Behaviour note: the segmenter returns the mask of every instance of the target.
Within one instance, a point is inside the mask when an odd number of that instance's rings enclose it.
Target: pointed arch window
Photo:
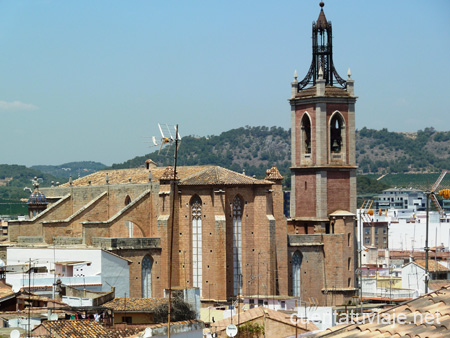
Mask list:
[[[301,288],[300,279],[301,275],[300,270],[301,272],[302,254],[298,251],[296,251],[293,256],[292,259],[292,283],[293,291],[292,293],[294,297],[300,297],[300,286]]]
[[[243,204],[241,199],[239,196],[235,196],[233,203],[233,261],[234,295],[242,294],[242,245],[241,228],[243,209]]]
[[[202,294],[202,209],[201,211],[202,202],[199,196],[194,196],[191,202],[192,228],[192,249],[193,271],[193,286],[200,288],[200,297]]]
[[[152,294],[151,293],[151,275],[153,262],[151,258],[149,256],[145,256],[142,261],[142,297],[145,298],[150,298]]]
[[[330,148],[332,153],[339,153],[342,151],[343,145],[343,136],[344,121],[340,113],[335,113],[332,117],[330,123]]]
[[[131,203],[131,199],[129,195],[127,195],[125,199],[125,203],[124,201],[125,206]]]
[[[309,116],[305,113],[301,121],[301,130],[302,136],[301,134],[302,145],[302,149],[304,154],[311,154],[311,122]]]

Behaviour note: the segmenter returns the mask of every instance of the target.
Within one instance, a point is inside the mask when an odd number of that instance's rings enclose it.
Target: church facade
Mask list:
[[[202,301],[227,302],[239,296],[252,295],[288,294],[287,281],[284,276],[287,272],[286,231],[283,209],[282,177],[275,167],[268,169],[266,179],[257,179],[216,166],[204,166],[178,167],[174,186],[173,167],[160,168],[147,161],[147,168],[100,171],[61,186],[41,189],[40,193],[46,197],[47,208],[29,220],[10,222],[9,240],[18,245],[89,247],[103,248],[131,261],[129,297],[162,297],[164,289],[168,288],[169,265],[172,267],[172,287],[199,288]],[[172,262],[169,262],[169,251],[172,247]]]

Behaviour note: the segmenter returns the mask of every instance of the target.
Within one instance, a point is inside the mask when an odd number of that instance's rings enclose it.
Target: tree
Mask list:
[[[190,320],[196,319],[196,312],[191,307],[188,303],[184,302],[181,298],[177,297],[173,297],[171,304],[171,322]],[[155,323],[164,323],[168,322],[168,302],[155,307],[157,308],[154,311],[154,319]]]

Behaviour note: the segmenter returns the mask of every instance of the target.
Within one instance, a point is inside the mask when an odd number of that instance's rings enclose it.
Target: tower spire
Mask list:
[[[299,91],[309,85],[315,85],[319,75],[320,69],[322,69],[323,75],[326,85],[338,85],[342,88],[346,88],[346,81],[340,77],[335,68],[333,63],[332,42],[332,26],[330,21],[327,21],[323,8],[324,6],[324,2],[320,2],[321,11],[320,11],[319,16],[316,22],[313,22],[312,29],[313,38],[312,39],[312,54],[313,56],[310,68],[304,79],[298,83],[298,89]]]

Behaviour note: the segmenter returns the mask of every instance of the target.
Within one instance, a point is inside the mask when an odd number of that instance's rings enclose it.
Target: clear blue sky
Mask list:
[[[181,135],[215,135],[244,125],[290,127],[290,109],[288,101],[294,69],[302,79],[311,63],[311,25],[320,13],[319,1],[308,0],[258,1],[199,1],[195,0],[183,1],[0,1],[0,110],[1,132],[0,163],[32,165],[39,164],[60,164],[71,161],[94,160],[109,165],[151,152],[146,137],[158,135],[157,122],[179,124]],[[357,103],[357,128],[387,128],[392,131],[416,131],[432,125],[438,130],[450,130],[450,115],[448,101],[450,93],[450,1],[392,0],[363,1],[359,0],[325,0],[325,15],[333,24],[334,48],[334,64],[344,79],[350,66],[359,99]]]

